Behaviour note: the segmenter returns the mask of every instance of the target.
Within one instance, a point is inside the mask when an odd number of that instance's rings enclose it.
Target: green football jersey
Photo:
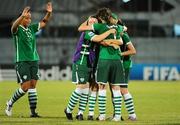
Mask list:
[[[35,61],[39,60],[39,56],[36,49],[36,42],[35,33],[39,30],[40,26],[40,24],[38,23],[30,25],[26,28],[21,25],[18,26],[17,32],[13,34],[13,36],[16,52],[16,57],[15,61],[17,62],[26,61]]]
[[[115,28],[117,31],[116,35],[112,34],[111,34],[105,39],[120,39],[121,37],[120,38],[120,33],[123,32],[123,27],[118,25],[114,25],[100,24],[94,24],[93,26],[93,30],[97,32],[99,34],[101,34],[109,30],[110,29]],[[118,49],[114,49],[114,48],[110,46],[106,46],[100,45],[100,48],[99,59],[119,59],[121,58],[119,54],[120,50]]]
[[[92,41],[92,39],[96,36],[94,32],[90,31],[85,31],[85,34],[84,39],[87,40]]]
[[[123,45],[121,46],[121,50],[122,52],[127,51],[127,45],[132,43],[131,42],[131,41],[129,36],[127,32],[125,32],[122,37],[123,41]],[[132,66],[132,62],[130,54],[129,56],[125,56],[121,59],[123,59],[123,64],[124,68],[131,68]]]
[[[93,38],[94,36],[95,38],[95,33],[91,31],[85,31],[84,40],[82,45],[81,52],[80,51],[81,55],[79,60],[77,60],[76,64],[85,65],[89,66],[88,65],[88,64],[87,61],[88,63],[88,58],[90,47],[92,47],[92,42],[91,42]]]

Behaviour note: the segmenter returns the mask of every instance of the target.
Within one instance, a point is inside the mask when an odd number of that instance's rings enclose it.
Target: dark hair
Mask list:
[[[97,15],[93,15],[90,17],[97,18]]]
[[[97,12],[96,14],[91,16],[92,17],[97,19],[98,23],[101,23],[101,21],[98,17]]]
[[[96,16],[97,14],[97,18],[101,20],[101,19],[105,21],[105,22],[109,24],[111,22],[109,20],[111,16],[111,10],[108,8],[102,8],[98,10]]]
[[[98,22],[99,24],[100,22],[100,21],[97,16],[96,14],[89,17],[96,18]],[[88,20],[87,23],[86,25],[88,25]]]
[[[93,17],[97,19],[98,23],[102,23],[102,22],[98,17],[97,12],[96,14],[91,17]]]

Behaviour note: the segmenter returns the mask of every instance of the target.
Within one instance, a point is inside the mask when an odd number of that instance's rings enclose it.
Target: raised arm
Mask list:
[[[88,30],[93,30],[92,25],[87,25],[87,21],[89,20],[87,20],[81,24],[78,29],[79,33],[80,32]]]
[[[50,2],[48,2],[46,6],[46,10],[47,12],[45,16],[40,22],[40,28],[41,28],[45,27],[49,20],[52,14],[52,3]]]
[[[22,13],[13,23],[12,28],[11,26],[11,31],[12,33],[16,33],[18,28],[18,27],[23,19],[28,16],[30,8],[28,5],[27,7],[25,7]]]

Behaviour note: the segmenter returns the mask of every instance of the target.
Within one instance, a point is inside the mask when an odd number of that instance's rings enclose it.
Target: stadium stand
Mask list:
[[[119,1],[111,0],[76,0],[78,1],[70,0],[52,0],[54,7],[53,18],[50,22],[47,28],[43,30],[38,39],[38,47],[39,53],[41,57],[41,64],[59,64],[60,60],[64,58],[64,55],[67,59],[67,64],[71,64],[71,59],[79,34],[77,27],[89,16],[95,13],[98,8],[103,7],[109,7],[114,12],[118,14],[124,21],[128,28],[128,31],[131,37],[137,48],[137,56],[134,57],[133,60],[138,63],[150,63],[154,62],[159,63],[178,63],[178,59],[180,59],[180,55],[176,52],[180,49],[176,46],[180,44],[178,38],[173,38],[173,28],[174,24],[178,24],[180,21],[180,17],[177,16],[180,11],[179,7],[180,3],[178,0],[155,0],[157,1],[150,0],[149,2],[142,0],[132,0],[126,3],[120,0]],[[10,27],[13,20],[23,8],[26,5],[32,6],[31,7],[33,19],[31,20],[37,21],[41,19],[44,12],[43,10],[44,4],[48,1],[38,0],[20,0],[16,1],[12,0],[4,0],[0,6],[0,47],[1,45],[0,54],[0,64],[13,64],[13,54],[11,50],[13,50],[12,37],[11,39]],[[64,50],[69,50],[64,54],[62,54]],[[162,55],[168,51],[167,56]],[[152,49],[147,49],[150,47]]]

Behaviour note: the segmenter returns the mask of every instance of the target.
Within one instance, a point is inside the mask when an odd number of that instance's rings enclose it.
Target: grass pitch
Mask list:
[[[37,88],[38,92],[38,112],[43,118],[29,118],[30,111],[29,110],[29,106],[28,102],[27,95],[23,97],[14,104],[13,111],[13,116],[9,117],[5,116],[4,110],[6,101],[8,100],[15,90],[19,85],[14,82],[10,82],[6,81],[7,82],[0,82],[0,125],[97,125],[101,124],[110,125],[166,125],[180,125],[180,81],[161,81],[163,82],[155,81],[150,82],[146,81],[132,81],[129,87],[129,89],[133,96],[134,100],[136,113],[138,118],[138,120],[134,122],[126,120],[128,116],[123,104],[122,116],[126,121],[119,122],[105,121],[101,122],[97,121],[86,121],[88,120],[80,121],[74,120],[69,122],[65,117],[63,110],[67,105],[71,93],[75,87],[70,81],[39,81]],[[113,111],[110,96],[109,89],[108,92],[107,106],[106,111],[107,113],[107,117],[112,115]],[[96,118],[98,115],[98,108],[96,104],[96,112],[95,110]],[[73,114],[75,116],[77,112],[77,105],[74,111]],[[87,117],[87,107],[84,116],[85,120]]]

